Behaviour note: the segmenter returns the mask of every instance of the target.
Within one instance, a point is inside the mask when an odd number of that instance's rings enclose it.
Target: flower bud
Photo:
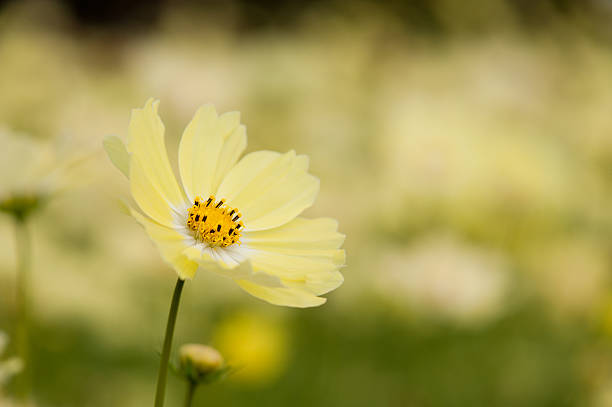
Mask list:
[[[224,360],[221,354],[215,349],[206,345],[194,344],[187,344],[180,347],[180,362],[182,370],[186,372],[192,380],[198,381],[211,373],[216,372],[223,368]]]

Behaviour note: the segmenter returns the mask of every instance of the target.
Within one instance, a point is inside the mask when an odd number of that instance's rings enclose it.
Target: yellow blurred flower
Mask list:
[[[297,216],[313,204],[319,189],[319,180],[308,173],[308,158],[291,151],[285,154],[269,151],[253,152],[239,159],[247,144],[246,127],[240,124],[240,113],[232,112],[218,116],[213,106],[207,105],[200,108],[183,133],[179,147],[178,158],[182,187],[177,183],[165,147],[164,126],[157,113],[159,103],[150,99],[142,109],[134,109],[131,116],[127,148],[117,136],[105,139],[105,148],[112,162],[129,178],[132,196],[144,214],[130,207],[131,214],[146,230],[159,249],[164,259],[171,264],[181,279],[191,279],[199,266],[234,279],[241,288],[254,296],[274,304],[299,307],[317,306],[325,303],[325,298],[317,297],[338,287],[344,281],[339,269],[344,263],[343,235],[337,232],[337,221],[328,218],[308,219]]]
[[[269,383],[278,377],[283,371],[286,365],[288,353],[288,337],[283,325],[276,319],[252,312],[240,312],[232,315],[223,321],[217,328],[215,332],[214,342],[227,359],[228,363],[236,369],[230,377],[237,381],[257,385]]]

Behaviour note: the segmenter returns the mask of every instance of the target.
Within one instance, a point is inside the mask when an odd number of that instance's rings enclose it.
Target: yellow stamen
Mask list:
[[[222,199],[217,202],[212,194],[206,201],[196,196],[194,204],[189,210],[187,221],[187,225],[195,234],[196,239],[213,247],[226,247],[236,243],[240,244],[240,233],[244,226],[240,219],[241,215],[236,208],[232,208],[225,204],[225,200]]]

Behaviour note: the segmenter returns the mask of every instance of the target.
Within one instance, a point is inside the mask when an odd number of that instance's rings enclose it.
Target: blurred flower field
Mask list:
[[[437,1],[442,34],[410,30],[412,23],[365,2],[346,9],[304,12],[286,28],[243,29],[233,8],[167,6],[154,28],[117,31],[80,27],[64,3],[15,1],[0,6],[0,192],[13,186],[35,154],[9,152],[4,135],[54,147],[59,157],[87,157],[68,179],[71,187],[58,189],[28,225],[33,240],[31,354],[35,406],[44,407],[151,406],[171,286],[176,277],[142,229],[121,210],[120,197],[129,195],[129,186],[101,150],[106,135],[126,136],[129,112],[152,96],[161,100],[169,157],[177,157],[179,135],[197,107],[212,101],[220,112],[240,110],[249,135],[248,151],[293,149],[310,157],[310,171],[322,181],[316,205],[305,212],[310,217],[328,216],[338,219],[347,255],[343,284],[322,307],[301,310],[275,307],[248,296],[228,280],[200,271],[184,292],[174,343],[212,344],[239,370],[223,381],[199,390],[193,405],[343,406],[612,406],[612,37],[585,24],[585,15],[556,20],[535,32],[516,23],[503,1],[494,1],[474,23],[450,2]],[[0,215],[0,330],[15,335],[15,240],[12,218]],[[167,406],[181,405],[185,385],[170,373]],[[0,381],[0,397],[12,394],[15,381]],[[12,340],[1,357],[8,360],[16,351]]]

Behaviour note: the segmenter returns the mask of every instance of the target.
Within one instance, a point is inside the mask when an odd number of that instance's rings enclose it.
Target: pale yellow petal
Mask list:
[[[119,137],[115,136],[106,136],[103,142],[103,146],[109,158],[116,168],[120,170],[125,176],[129,178],[129,174],[130,158],[124,143]]]
[[[240,126],[240,115],[236,112],[227,113],[218,117],[214,107],[210,105],[206,105],[198,109],[192,120],[185,129],[179,147],[179,165],[182,181],[190,201],[194,200],[195,196],[207,197],[215,192],[220,182],[225,176],[227,172],[235,163],[246,146],[246,134],[244,126]]]
[[[279,183],[252,200],[248,206],[241,210],[245,215],[244,221],[248,229],[254,231],[259,230],[263,230],[280,226],[293,219],[313,204],[319,190],[319,180],[303,171],[297,171],[291,170],[283,180],[279,181]]]
[[[214,194],[216,193],[221,183],[229,171],[233,168],[245,149],[247,144],[246,127],[241,125],[232,130],[225,139],[223,146],[220,153],[215,174],[211,188]],[[223,115],[222,118],[226,115]]]
[[[228,199],[234,207],[240,202],[240,195],[243,190],[260,176],[265,175],[268,168],[278,166],[278,162],[282,156],[279,153],[270,151],[258,151],[245,155],[239,162],[227,175],[221,184],[217,192],[219,196]]]
[[[178,211],[184,208],[186,204],[182,190],[180,189],[173,172],[167,154],[164,136],[165,128],[157,113],[159,102],[149,99],[143,109],[133,109],[129,127],[127,151],[131,154],[131,167],[137,162],[143,171],[141,175],[147,179],[148,183],[142,183],[141,187],[146,184],[154,188],[174,209]]]
[[[167,262],[173,267],[180,279],[185,280],[192,280],[196,273],[198,268],[198,264],[190,260],[184,256],[178,256]]]
[[[191,203],[197,195],[205,197],[211,194],[210,187],[216,166],[217,158],[222,146],[222,138],[217,129],[217,121],[218,117],[215,108],[211,105],[205,105],[198,109],[182,135],[179,147],[179,165],[182,181]]]
[[[221,185],[218,192],[220,196],[227,198],[232,205],[238,207],[242,211],[248,206],[266,190],[276,185],[280,180],[286,176],[295,160],[295,152],[291,151],[285,154],[267,151],[259,151],[247,155],[233,168]]]
[[[337,249],[324,251],[320,250],[313,251],[310,256],[306,255],[287,255],[272,251],[265,251],[257,250],[250,256],[254,271],[263,272],[278,277],[283,284],[288,287],[298,288],[316,295],[321,295],[335,289],[342,284],[343,278],[338,269],[342,267],[345,261],[344,250]],[[296,247],[295,252],[300,253]]]
[[[193,261],[197,262],[203,270],[210,271],[234,280],[248,280],[260,285],[271,287],[283,287],[283,285],[278,277],[265,273],[254,271],[249,261],[245,261],[234,266],[229,265],[230,261],[222,261],[217,257],[213,258],[210,254],[203,253],[201,248],[195,247],[189,247],[182,252],[186,257]]]
[[[243,280],[238,282],[240,287],[250,294],[258,298],[275,305],[305,308],[308,307],[320,306],[326,302],[326,298],[317,297],[306,291],[301,290],[297,288],[277,288],[261,286],[249,281]]]
[[[338,223],[334,220],[327,218],[311,219],[297,218],[280,227],[268,230],[245,233],[242,240],[251,250],[250,258],[255,270],[266,272],[279,277],[285,286],[303,289],[316,295],[320,295],[335,289],[343,282],[343,278],[338,269],[345,264],[345,251],[339,248],[344,240],[344,235],[337,232]]]
[[[130,184],[132,196],[144,213],[159,223],[168,227],[174,226],[175,211],[171,206],[157,186],[151,182],[141,165],[139,161],[132,161],[130,167]]]
[[[171,265],[181,279],[192,279],[198,269],[198,264],[187,257],[182,253],[187,249],[194,244],[193,240],[183,235],[174,229],[163,226],[148,218],[132,208],[130,208],[131,215],[142,225],[159,250],[164,260]]]
[[[321,273],[311,273],[306,275],[300,279],[281,279],[283,285],[294,288],[298,288],[316,295],[323,295],[339,287],[344,281],[344,277],[338,270],[334,271]]]
[[[227,199],[228,204],[239,209],[243,216],[246,231],[265,230],[285,224],[297,216],[314,202],[319,188],[319,183],[318,179],[307,173],[307,159],[303,156],[298,156],[292,151],[282,155],[278,153],[267,151],[261,151],[246,155],[228,174],[219,188],[218,195]]]
[[[250,246],[260,248],[264,246],[281,248],[286,247],[293,248],[297,247],[305,249],[335,249],[340,247],[344,241],[345,236],[337,231],[338,227],[338,222],[330,218],[326,218],[308,219],[299,217],[279,227],[265,230],[245,233],[241,240]]]
[[[326,250],[319,250],[299,255],[284,254],[278,251],[272,250],[263,250],[259,249],[254,251],[250,256],[253,266],[257,270],[262,270],[280,277],[296,279],[304,278],[311,274],[331,272],[335,271],[343,265],[345,260],[344,251],[340,249]],[[299,253],[297,248],[294,250]]]

